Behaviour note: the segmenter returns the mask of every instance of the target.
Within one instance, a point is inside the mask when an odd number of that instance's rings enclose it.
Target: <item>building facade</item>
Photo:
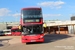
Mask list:
[[[75,34],[75,21],[66,21],[54,20],[53,21],[49,20],[46,20],[42,23],[46,24],[46,26],[45,28],[43,24],[43,29],[45,34]],[[0,23],[0,30],[9,29],[19,27],[20,23],[21,22],[8,22],[6,23]]]

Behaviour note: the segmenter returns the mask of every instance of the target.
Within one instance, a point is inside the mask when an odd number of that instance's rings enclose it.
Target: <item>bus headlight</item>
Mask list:
[[[42,36],[38,39],[41,39],[45,36]]]
[[[43,38],[43,36],[40,37]]]

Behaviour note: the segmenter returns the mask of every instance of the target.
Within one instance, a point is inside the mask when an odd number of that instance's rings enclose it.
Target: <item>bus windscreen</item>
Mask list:
[[[19,29],[12,29],[11,32],[21,32],[21,30]]]
[[[35,25],[31,26],[32,25],[28,26],[24,26],[23,29],[23,33],[21,33],[25,35],[36,34],[43,34],[43,30],[42,27],[43,29],[42,25]]]

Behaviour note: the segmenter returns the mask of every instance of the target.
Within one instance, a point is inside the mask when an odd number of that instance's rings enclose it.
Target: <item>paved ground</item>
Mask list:
[[[21,42],[21,37],[19,36],[0,36],[0,50],[75,50],[75,35],[62,35],[52,34],[50,35],[45,35],[45,41],[42,43],[31,43],[26,45],[22,43]]]

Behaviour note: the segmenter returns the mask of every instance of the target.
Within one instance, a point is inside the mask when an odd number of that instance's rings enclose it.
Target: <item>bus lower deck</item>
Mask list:
[[[26,26],[27,25],[23,26],[23,31],[21,37],[22,43],[35,42],[43,42],[44,40],[44,36],[43,31],[42,27],[43,29],[42,25],[28,25]]]

